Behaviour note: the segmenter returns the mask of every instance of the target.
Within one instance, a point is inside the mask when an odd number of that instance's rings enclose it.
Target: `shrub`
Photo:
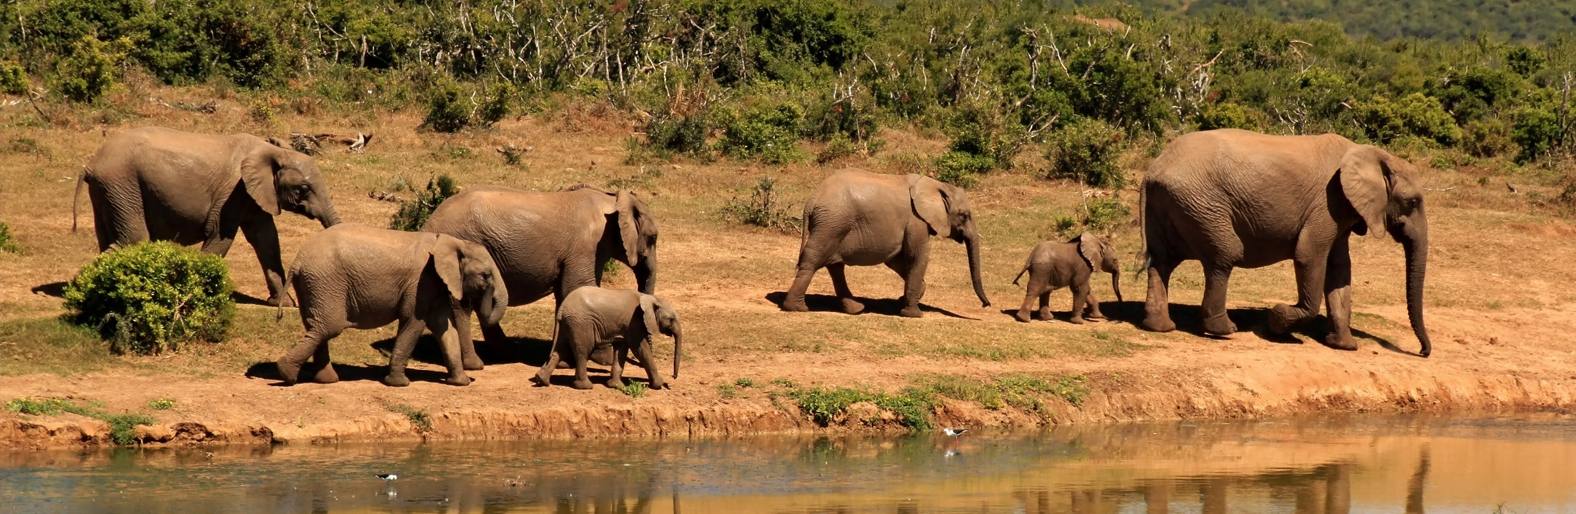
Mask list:
[[[11,232],[9,226],[3,222],[0,222],[0,251],[16,254],[21,253],[21,249]]]
[[[629,381],[622,387],[617,388],[617,390],[633,398],[640,398],[644,397],[648,389],[647,385],[643,382]]]
[[[431,416],[422,409],[418,409],[402,403],[387,403],[384,407],[391,412],[405,416],[419,432],[428,432],[432,430],[432,423]]]
[[[785,231],[796,231],[802,221],[788,214],[781,206],[775,180],[768,176],[763,176],[753,188],[749,196],[741,199],[737,197],[730,199],[723,209],[725,214],[744,224]]]
[[[935,178],[940,181],[966,188],[972,187],[978,183],[979,175],[989,172],[995,167],[996,161],[989,157],[962,151],[950,151],[938,157],[935,162]]]
[[[689,116],[660,116],[652,119],[646,126],[646,134],[645,147],[655,149],[660,156],[668,158],[675,154],[699,155],[706,150],[706,140],[710,129],[707,118],[703,113]]]
[[[1445,146],[1453,146],[1460,138],[1460,130],[1454,119],[1444,108],[1438,99],[1419,92],[1415,92],[1396,100],[1391,100],[1383,96],[1377,96],[1370,100],[1358,103],[1355,108],[1355,115],[1369,137],[1381,143],[1387,144],[1407,136],[1412,136],[1429,140]]]
[[[839,159],[857,154],[859,151],[858,147],[853,142],[843,135],[839,134],[831,139],[820,153],[818,153],[815,159],[818,164],[825,164]]]
[[[156,354],[177,350],[180,343],[196,340],[221,341],[230,328],[235,309],[231,295],[234,288],[222,257],[203,253],[168,242],[143,242],[102,254],[83,268],[65,288],[66,307],[73,311],[76,323],[98,328],[102,337],[110,340],[112,350],[121,353]]]
[[[1262,131],[1265,122],[1263,113],[1252,108],[1229,102],[1224,102],[1209,106],[1199,115],[1199,130],[1208,130],[1233,128],[1256,131]]]
[[[80,103],[92,103],[97,101],[115,85],[116,68],[133,45],[130,39],[122,38],[111,43],[102,42],[92,36],[84,36],[73,45],[71,52],[59,61],[54,79],[56,88],[66,99]]]
[[[950,138],[949,152],[968,154],[974,158],[966,168],[976,169],[978,173],[1010,168],[1020,146],[1022,128],[1014,121],[1007,118],[996,107],[976,104],[969,104],[958,108],[947,124],[947,131]],[[961,157],[952,157],[953,164],[963,164]]]
[[[512,109],[511,101],[515,91],[514,87],[508,82],[500,82],[489,88],[486,101],[478,108],[477,117],[483,126],[490,127],[510,114]]]
[[[446,199],[458,193],[459,189],[448,175],[444,174],[430,179],[424,191],[418,192],[416,198],[402,203],[399,210],[393,215],[390,224],[391,229],[406,231],[418,231],[424,224],[433,211]]]
[[[1516,121],[1512,129],[1511,139],[1520,146],[1521,151],[1516,158],[1517,163],[1524,163],[1532,161],[1551,150],[1562,133],[1557,115],[1549,110],[1528,106],[1516,111]]]
[[[248,113],[251,119],[257,123],[266,124],[271,123],[274,118],[274,109],[270,102],[265,98],[260,97],[252,100],[249,104],[248,109]],[[315,153],[315,150],[310,152],[301,152],[310,154]]]
[[[167,397],[162,397],[151,401],[150,401],[148,405],[151,410],[168,410],[174,408],[177,402],[175,399]]]
[[[1068,178],[1091,186],[1113,189],[1118,189],[1127,185],[1127,177],[1117,162],[1125,143],[1125,134],[1115,127],[1098,120],[1085,118],[1066,125],[1051,136],[1046,155],[1049,162],[1048,176],[1054,178]]]
[[[438,86],[428,99],[428,110],[422,126],[438,132],[451,133],[458,132],[470,124],[471,111],[468,106],[462,91],[458,85],[447,82]]]
[[[23,95],[27,94],[28,84],[24,68],[8,63],[0,62],[0,94],[17,95]]]
[[[1510,128],[1502,121],[1496,118],[1488,118],[1468,123],[1464,129],[1463,149],[1470,154],[1477,157],[1488,158],[1512,153],[1516,145],[1512,138]]]
[[[731,156],[742,159],[759,159],[770,164],[783,164],[797,160],[800,156],[797,146],[799,128],[804,119],[804,109],[791,101],[771,106],[749,108],[743,112],[727,111],[722,115],[723,135],[718,144],[719,149]]]
[[[1116,198],[1106,197],[1092,199],[1084,203],[1080,221],[1086,227],[1101,232],[1106,232],[1131,215],[1131,211]]]

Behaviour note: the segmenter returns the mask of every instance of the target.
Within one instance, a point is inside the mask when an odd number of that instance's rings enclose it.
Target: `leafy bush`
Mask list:
[[[153,410],[168,410],[174,408],[177,403],[175,399],[167,397],[162,397],[149,402],[148,407]]]
[[[423,126],[438,132],[451,133],[458,132],[471,124],[471,110],[467,104],[463,92],[458,85],[451,83],[444,83],[436,88],[430,95],[428,101],[428,111],[423,122]]]
[[[748,197],[730,199],[723,209],[725,214],[744,224],[785,231],[798,230],[801,220],[791,215],[781,207],[776,181],[768,176],[764,176],[756,183]]]
[[[28,86],[28,82],[25,71],[22,67],[10,63],[0,62],[0,94],[17,95],[23,95],[27,93]]]
[[[707,136],[710,130],[707,117],[703,114],[688,116],[660,116],[653,119],[646,125],[646,138],[644,147],[655,149],[662,158],[669,158],[675,154],[699,155],[706,150]]]
[[[1091,186],[1112,189],[1123,188],[1128,182],[1125,174],[1119,165],[1118,159],[1125,145],[1125,134],[1111,125],[1098,120],[1085,118],[1066,125],[1051,136],[1046,155],[1049,162],[1048,176],[1054,178],[1068,178]]]
[[[435,209],[448,198],[459,193],[460,190],[448,175],[444,174],[430,179],[424,191],[418,192],[416,198],[402,203],[399,210],[393,215],[390,224],[391,229],[406,231],[418,231],[425,223]]]
[[[817,154],[815,161],[819,164],[825,164],[839,159],[857,154],[860,150],[850,139],[840,134],[831,139],[820,153]]]
[[[181,343],[196,340],[221,341],[230,328],[236,307],[231,296],[234,288],[222,257],[203,253],[168,242],[143,242],[102,254],[85,266],[65,288],[66,307],[73,311],[76,323],[98,328],[102,337],[110,340],[112,350],[120,353],[157,354],[176,350]]]
[[[971,156],[970,162],[962,168],[974,169],[978,173],[1010,168],[1023,140],[1023,128],[1004,116],[1000,111],[992,106],[979,104],[971,104],[960,107],[948,123],[949,153],[959,153]],[[948,158],[956,164],[963,164],[962,157]]]
[[[1396,100],[1391,100],[1383,96],[1376,96],[1372,100],[1359,103],[1355,109],[1355,117],[1363,126],[1369,137],[1381,143],[1388,144],[1407,136],[1430,140],[1444,146],[1454,146],[1460,138],[1460,130],[1454,119],[1444,108],[1438,99],[1419,92],[1415,92]]]
[[[1246,107],[1236,103],[1225,102],[1211,105],[1199,115],[1199,130],[1208,130],[1233,128],[1256,131],[1262,131],[1265,124],[1262,113],[1250,107]]]
[[[1551,150],[1562,133],[1558,116],[1550,110],[1530,106],[1519,109],[1516,113],[1516,121],[1512,129],[1511,139],[1522,149],[1516,158],[1517,163],[1531,162]]]
[[[994,169],[996,162],[993,158],[974,154],[962,151],[950,151],[938,157],[935,162],[935,179],[964,188],[971,188],[979,182],[979,175],[986,173]]]
[[[1131,216],[1131,211],[1119,199],[1112,197],[1093,198],[1084,203],[1080,222],[1086,227],[1099,232],[1108,232],[1119,223]]]
[[[483,126],[490,127],[510,114],[512,98],[515,94],[515,88],[507,82],[500,82],[489,88],[486,101],[480,106],[477,112],[477,118]]]
[[[643,382],[627,381],[625,385],[622,387],[617,388],[617,390],[633,398],[643,398],[648,390],[647,385]]]
[[[131,40],[123,38],[110,43],[103,42],[91,36],[84,36],[72,46],[72,51],[60,60],[54,80],[56,89],[68,100],[81,103],[92,103],[97,101],[115,85],[116,68],[133,45]]]
[[[0,251],[16,254],[21,253],[21,249],[11,232],[9,226],[3,222],[0,222]]]
[[[1470,154],[1477,157],[1488,158],[1512,153],[1516,145],[1512,138],[1510,127],[1497,118],[1487,118],[1469,123],[1464,127],[1463,149]]]
[[[800,156],[797,146],[800,126],[804,119],[804,109],[793,102],[784,102],[776,105],[753,107],[740,112],[733,110],[724,110],[721,116],[723,134],[718,143],[718,148],[728,155],[742,159],[758,159],[770,164],[783,164],[797,160]]]

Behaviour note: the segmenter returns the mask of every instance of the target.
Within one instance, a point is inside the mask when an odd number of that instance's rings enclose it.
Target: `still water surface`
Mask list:
[[[858,437],[640,441],[619,440],[357,444],[249,448],[184,449],[0,454],[0,512],[408,512],[785,513],[818,512],[1324,513],[1377,512],[1490,513],[1576,512],[1576,417],[1558,416],[1470,419],[1407,416],[1360,416],[1300,420],[1210,423],[1197,422],[1060,428],[1034,433],[969,433],[957,439],[935,434],[895,438]],[[385,483],[374,475],[398,473],[399,479]]]

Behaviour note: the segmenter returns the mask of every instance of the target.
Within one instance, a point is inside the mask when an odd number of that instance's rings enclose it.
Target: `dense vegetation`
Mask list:
[[[512,112],[546,109],[574,97],[605,102],[646,120],[645,137],[634,144],[633,160],[726,157],[781,163],[808,158],[801,141],[824,142],[818,161],[879,149],[878,127],[900,125],[940,130],[952,143],[928,168],[941,179],[967,186],[981,173],[1018,166],[1021,155],[1045,155],[1045,174],[1112,188],[1125,182],[1111,162],[1125,148],[1150,148],[1171,131],[1236,126],[1275,133],[1334,133],[1400,148],[1442,149],[1456,165],[1484,157],[1536,163],[1570,151],[1568,99],[1576,57],[1570,10],[1546,0],[1523,2],[1502,9],[1463,5],[1476,0],[1411,1],[1409,10],[1347,2],[1200,0],[1186,7],[1162,1],[1075,7],[1065,2],[1034,3],[1005,1],[655,0],[422,3],[390,0],[160,0],[19,0],[0,5],[0,75],[12,90],[46,91],[55,101],[96,104],[128,70],[140,69],[170,84],[215,83],[235,86],[277,105],[303,105],[305,99],[343,108],[421,109],[432,131],[480,130]],[[1331,21],[1277,21],[1332,16],[1356,32],[1400,39],[1355,38]],[[1461,29],[1433,24],[1434,17],[1461,14]],[[1482,31],[1478,37],[1419,39],[1399,36],[1461,36]]]
[[[77,323],[96,328],[117,353],[158,354],[178,349],[181,343],[199,340],[222,341],[231,327],[235,309],[232,293],[234,289],[223,258],[164,241],[139,243],[101,254],[91,262],[65,287],[66,306]]]

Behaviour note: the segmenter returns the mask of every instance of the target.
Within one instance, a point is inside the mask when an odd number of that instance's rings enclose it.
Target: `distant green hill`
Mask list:
[[[1562,34],[1576,36],[1576,1],[1567,0],[1195,0],[1131,0],[1133,4],[1155,11],[1184,12],[1191,17],[1208,16],[1227,10],[1240,10],[1251,14],[1289,21],[1319,19],[1340,23],[1353,36],[1372,36],[1385,40],[1406,37],[1458,40],[1488,33],[1518,41],[1543,41]]]

